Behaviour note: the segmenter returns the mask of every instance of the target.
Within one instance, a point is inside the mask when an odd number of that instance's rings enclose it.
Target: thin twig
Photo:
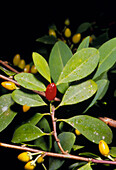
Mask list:
[[[14,83],[18,86],[20,86],[20,84],[16,81],[11,78],[4,76],[0,74],[0,78],[4,79],[5,80],[10,81]],[[33,92],[45,97],[45,92],[41,91],[32,90]],[[54,100],[56,101],[60,101],[60,99],[56,97],[55,98]]]
[[[5,80],[10,81],[14,83],[18,86],[20,86],[20,84],[16,81],[11,78],[4,76],[0,74],[0,78],[4,79]]]
[[[18,74],[19,72],[12,67],[7,64],[7,62],[0,60],[0,63],[6,67],[10,70]]]
[[[100,121],[101,120],[108,125],[112,127],[115,127],[116,129],[116,120],[110,119],[112,118],[104,117],[99,117]]]
[[[96,163],[107,164],[112,164],[116,165],[116,161],[101,160],[100,160],[89,158],[82,157],[69,154],[61,154],[57,153],[47,152],[40,150],[27,147],[25,147],[14,145],[4,143],[0,143],[0,146],[4,147],[9,148],[20,150],[32,152],[39,153],[45,153],[46,156],[61,158],[68,159],[78,160],[83,161]]]
[[[55,139],[57,143],[59,148],[63,154],[67,154],[67,152],[65,152],[61,145],[60,141],[57,136],[56,125],[55,112],[55,107],[53,105],[49,107],[51,107],[51,112],[50,112],[52,120],[53,128],[53,134]]]

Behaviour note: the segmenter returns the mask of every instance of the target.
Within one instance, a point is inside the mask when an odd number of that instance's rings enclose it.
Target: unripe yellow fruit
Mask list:
[[[21,59],[18,65],[19,68],[24,69],[25,65],[25,60],[23,59]]]
[[[68,26],[70,25],[70,20],[67,18],[64,23],[67,27]]]
[[[24,167],[24,169],[29,170],[33,170],[36,166],[35,162],[33,161],[29,161]]]
[[[22,153],[18,155],[18,159],[23,162],[27,162],[31,160],[32,158],[31,153],[29,152],[22,152]]]
[[[20,54],[16,54],[13,59],[13,63],[16,67],[19,63],[20,61]]]
[[[109,155],[109,148],[107,144],[104,140],[100,140],[99,145],[99,150],[102,155],[107,156]]]
[[[71,30],[68,28],[66,28],[64,33],[65,37],[69,38],[71,35]]]
[[[80,135],[81,133],[76,129],[75,128],[75,133],[76,135]]]
[[[27,112],[30,108],[31,107],[26,105],[26,104],[24,105],[23,106],[23,112]]]
[[[24,72],[27,73],[28,73],[30,69],[30,65],[28,63],[24,68]]]
[[[37,72],[37,70],[34,64],[31,68],[31,73],[36,74]]]
[[[52,36],[56,37],[56,33],[53,29],[49,29],[49,35]]]
[[[9,81],[5,81],[0,84],[5,88],[9,90],[15,90],[17,88],[15,84],[12,82]]]
[[[44,160],[42,156],[41,156],[37,159],[37,163],[43,163],[44,161]]]
[[[82,34],[78,33],[76,34],[72,37],[72,41],[75,45],[76,44],[80,41],[81,37],[81,35]]]

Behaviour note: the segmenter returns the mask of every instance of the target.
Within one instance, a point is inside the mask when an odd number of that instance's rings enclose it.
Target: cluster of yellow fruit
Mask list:
[[[21,59],[20,54],[16,54],[13,59],[13,62],[14,66],[17,66],[21,69],[26,73],[30,72],[34,74],[38,73],[37,72],[37,70],[34,64],[33,66],[32,64],[31,68],[29,64],[26,65],[26,64],[24,59]]]
[[[66,19],[64,23],[65,25],[65,26],[61,34],[61,37],[58,38],[59,40],[63,40],[66,44],[68,39],[68,42],[70,38],[70,41],[71,39],[70,44],[74,44],[72,45],[77,44],[81,41],[82,35],[81,37],[81,33],[75,33],[71,38],[72,33],[70,27],[69,29],[70,21],[69,19]],[[49,30],[49,35],[51,36],[55,36],[53,37],[57,38],[57,36],[56,32],[58,32],[53,29],[51,27]],[[90,35],[90,40],[89,40],[91,44],[92,40],[92,38]],[[64,38],[63,36],[64,34]]]
[[[22,153],[18,155],[18,159],[23,162],[27,162],[26,163],[24,167],[24,169],[28,170],[32,170],[36,167],[36,163],[40,164],[44,162],[44,159],[42,154],[40,154],[33,160],[32,161],[33,156],[38,154],[38,153],[24,152],[22,152]]]

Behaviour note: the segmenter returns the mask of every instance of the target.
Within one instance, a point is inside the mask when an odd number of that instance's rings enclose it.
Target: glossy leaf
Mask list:
[[[69,87],[65,93],[62,100],[60,104],[60,106],[65,105],[69,105],[78,103],[88,99],[89,98],[93,95],[94,95],[97,90],[97,85],[93,80],[89,80],[85,82],[78,85],[74,85]]]
[[[12,76],[16,74],[16,73],[9,70],[1,66],[0,65],[0,70],[1,70],[6,74],[9,76]]]
[[[87,29],[91,27],[91,23],[87,22],[83,22],[85,23],[80,24],[77,30],[77,33],[82,33],[86,31]]]
[[[32,125],[36,125],[43,117],[45,114],[38,113],[37,112],[34,116],[29,119],[27,123],[31,123]]]
[[[114,157],[116,157],[116,147],[111,147],[110,151],[110,155]]]
[[[14,76],[16,77],[14,77],[17,82],[22,86],[28,89],[33,90],[41,91],[45,91],[46,89],[45,85],[34,76],[33,74],[29,73],[20,73],[16,75]]]
[[[95,104],[97,100],[101,100],[105,93],[109,84],[109,80],[104,79],[100,79],[102,80],[99,80],[96,82],[98,89],[96,94],[94,98],[90,104],[84,112],[84,113],[91,107]]]
[[[67,151],[67,149],[69,154],[74,144],[76,138],[74,134],[70,132],[64,132],[58,135],[58,139],[60,139],[61,146],[62,146],[65,151]],[[61,160],[56,158],[50,158],[49,163],[49,170],[55,170],[59,168],[63,165],[64,161],[65,160]],[[54,143],[55,151],[56,152],[61,153],[61,152],[56,142]]]
[[[68,60],[72,57],[72,53],[70,49],[64,42],[60,41],[58,41],[54,46],[52,49],[51,53],[50,54],[49,63],[51,76],[55,84],[56,83],[57,83],[59,77],[62,71]],[[67,83],[63,84],[62,84],[57,87],[59,91],[63,93],[63,92],[67,89],[68,85]]]
[[[87,36],[79,45],[77,51],[78,51],[84,48],[88,48],[89,46],[89,42],[90,36]]]
[[[13,100],[17,103],[21,105],[25,105],[25,103],[28,107],[29,106],[33,107],[46,105],[46,104],[38,94],[33,94],[35,93],[30,94],[22,91],[20,90],[15,90],[14,92],[13,90],[12,96]]]
[[[46,44],[51,44],[52,45],[53,43],[54,45],[57,40],[54,36],[44,35],[44,36],[37,39],[35,40],[38,42],[40,42]]]
[[[17,113],[13,111],[9,108],[3,112],[0,116],[0,132],[4,130],[12,121],[16,115]]]
[[[35,140],[34,142],[34,146],[35,145],[40,148],[44,150],[45,151],[50,151],[52,147],[52,136],[50,135],[48,136],[44,136]],[[44,132],[49,133],[51,132],[50,126],[47,120],[48,119],[42,118],[44,119],[41,119],[37,125],[38,127],[44,131]]]
[[[90,162],[86,164],[78,169],[79,170],[92,170],[90,163]]]
[[[57,85],[62,84],[60,83],[65,83],[74,81],[79,80],[87,76],[93,72],[97,65],[99,60],[99,51],[97,49],[93,48],[85,48],[75,53],[67,63],[64,68],[60,75],[59,79],[57,83]]]
[[[62,132],[62,133],[58,135],[58,139],[60,139],[61,146],[63,147],[64,151],[68,151],[69,154],[74,144],[76,137],[73,133],[69,132]],[[56,142],[54,144],[55,150],[56,152],[61,153],[61,152]]]
[[[7,111],[10,106],[14,104],[14,101],[12,100],[11,93],[10,94],[6,94],[1,96],[0,99],[0,115],[6,111]]]
[[[40,74],[51,83],[50,70],[47,62],[39,53],[33,52],[32,57],[33,55],[33,59],[35,66]]]
[[[25,124],[24,124],[20,126],[20,127],[16,129],[13,135],[12,142],[15,143],[19,143],[24,142],[31,141],[47,134],[42,131],[42,130],[35,126],[29,123]]]
[[[62,121],[64,121],[69,124],[76,129],[78,129],[82,135],[83,135],[89,140],[97,144],[98,144],[100,140],[106,140],[104,141],[108,144],[112,142],[112,132],[111,130],[105,123],[98,119],[87,115],[79,115],[81,116],[77,116],[67,119],[62,119]]]
[[[100,60],[97,71],[94,77],[95,80],[98,76],[99,76],[104,72],[109,70],[114,64],[116,61],[116,38],[114,38],[104,43],[99,49],[100,56]]]

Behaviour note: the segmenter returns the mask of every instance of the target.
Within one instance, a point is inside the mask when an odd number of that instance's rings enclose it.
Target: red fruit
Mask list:
[[[57,91],[57,87],[56,87],[55,83],[51,83],[47,86],[45,94],[47,99],[50,101],[52,101],[56,96]]]

